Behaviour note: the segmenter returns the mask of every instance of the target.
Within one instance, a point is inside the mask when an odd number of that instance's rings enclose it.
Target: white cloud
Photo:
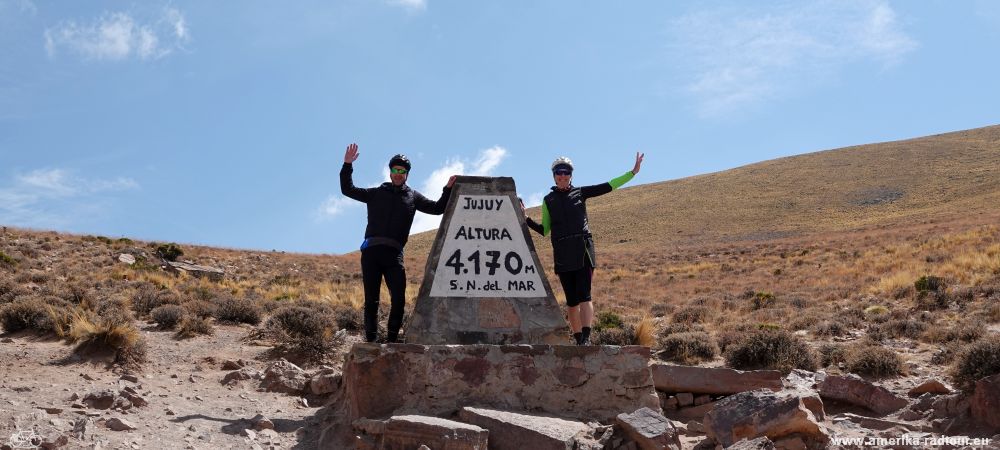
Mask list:
[[[190,40],[190,33],[183,15],[178,9],[166,8],[154,18],[143,24],[129,14],[121,12],[107,13],[95,21],[80,23],[72,20],[63,22],[51,28],[47,28],[44,33],[45,47],[50,58],[54,58],[63,50],[77,54],[88,60],[100,60],[117,61],[133,58],[144,60],[155,60],[166,56],[179,49]]]
[[[5,223],[9,224],[34,227],[53,228],[61,227],[78,217],[77,213],[84,211],[99,213],[100,209],[93,205],[101,200],[99,194],[110,192],[123,191],[139,188],[138,183],[130,178],[121,177],[109,180],[84,178],[75,175],[69,170],[56,168],[35,170],[27,173],[15,174],[7,187],[0,188],[0,215]]]
[[[332,218],[351,208],[358,207],[364,204],[349,198],[337,195],[331,195],[323,202],[316,213],[316,217],[321,220]]]
[[[427,5],[426,0],[384,0],[390,5],[402,7],[408,10],[413,11],[422,11],[426,9]]]
[[[436,200],[440,194],[442,189],[447,183],[451,175],[491,176],[508,154],[507,149],[497,146],[479,151],[479,155],[471,161],[456,157],[448,159],[443,166],[433,171],[425,181],[420,191],[429,198]],[[417,212],[410,233],[416,233],[437,228],[440,224],[441,216],[429,215]]]
[[[675,21],[671,26],[675,42],[671,49],[678,63],[687,66],[685,91],[698,101],[699,112],[705,116],[724,115],[806,87],[852,63],[873,62],[884,68],[896,64],[907,54],[916,49],[918,43],[903,31],[894,11],[886,0],[854,0],[848,1],[816,0],[804,3],[792,2],[768,10],[757,4],[751,7],[715,9],[688,14]]]

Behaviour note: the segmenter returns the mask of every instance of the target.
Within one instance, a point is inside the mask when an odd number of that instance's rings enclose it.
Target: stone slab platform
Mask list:
[[[400,414],[415,414],[449,416],[466,406],[481,407],[512,411],[541,412],[570,418],[612,420],[620,413],[646,407],[659,411],[659,403],[648,364],[650,353],[648,348],[639,346],[463,345],[355,344],[347,357],[342,371],[349,420],[361,418],[381,419]]]

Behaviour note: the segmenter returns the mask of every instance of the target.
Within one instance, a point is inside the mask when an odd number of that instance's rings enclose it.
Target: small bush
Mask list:
[[[313,308],[305,306],[286,306],[277,309],[267,322],[266,327],[273,330],[272,336],[278,341],[279,348],[298,353],[307,360],[318,361],[336,350],[343,341],[343,335],[333,333],[334,319],[329,313],[330,309],[325,305],[313,304],[319,308]]]
[[[927,330],[927,323],[912,319],[897,319],[895,320],[891,320],[885,324],[884,328],[892,338],[898,338],[903,337],[911,339],[919,339],[922,334]]]
[[[976,381],[982,378],[991,376],[1000,373],[1000,335],[994,335],[968,345],[956,357],[956,363],[952,371],[952,375],[958,387],[966,391],[970,391],[974,389]]]
[[[184,307],[177,305],[164,305],[156,308],[151,311],[150,316],[161,328],[168,329],[174,329],[184,318],[187,312],[187,311]]]
[[[129,326],[133,323],[134,319],[128,307],[128,301],[123,298],[115,296],[107,298],[99,302],[95,310],[96,314],[100,317],[101,321],[111,326]]]
[[[11,269],[15,268],[18,264],[18,261],[12,257],[8,255],[2,251],[0,251],[0,267]]]
[[[63,300],[56,297],[41,297],[30,296],[19,298],[13,302],[7,304],[0,307],[0,325],[7,332],[14,332],[24,330],[28,330],[41,335],[52,333],[61,335],[68,326],[70,319],[69,304]]]
[[[649,314],[656,318],[663,317],[673,312],[675,308],[671,305],[661,303],[657,303],[650,306],[649,310]]]
[[[714,359],[718,352],[718,348],[711,336],[704,332],[683,332],[665,336],[658,343],[661,350],[658,354],[660,358],[669,361],[675,361],[684,364],[694,364],[702,361]]]
[[[816,358],[811,349],[802,341],[794,335],[785,331],[763,330],[755,330],[747,333],[742,340],[733,343],[727,348],[725,357],[728,366],[735,369],[746,370],[765,369],[787,371],[797,368],[812,371],[816,369]]]
[[[612,311],[602,311],[596,315],[596,322],[593,326],[594,332],[614,328],[622,328],[625,324],[624,318]]]
[[[596,329],[590,338],[593,345],[615,345],[619,346],[634,345],[638,345],[638,338],[635,327],[630,324],[624,324],[619,327],[611,327]]]
[[[97,316],[93,311],[83,311],[75,315],[66,338],[70,343],[77,343],[73,353],[102,353],[106,351],[113,351],[115,363],[129,370],[138,370],[146,360],[147,347],[144,339],[132,323],[124,324],[116,323],[114,317],[110,320]]]
[[[931,291],[921,291],[917,293],[915,301],[917,309],[931,311],[945,309],[949,308],[950,300],[947,294],[943,292]]]
[[[161,258],[168,261],[175,261],[184,254],[180,247],[173,243],[163,244],[156,246],[155,253]]]
[[[214,328],[211,322],[208,318],[188,315],[182,321],[176,334],[177,337],[182,339],[189,338],[199,335],[214,335]]]
[[[185,308],[190,315],[202,318],[209,318],[215,316],[217,309],[216,305],[208,301],[198,300],[193,300],[182,304],[181,306]]]
[[[847,353],[845,363],[848,371],[860,375],[881,378],[894,377],[905,373],[905,368],[902,359],[894,350],[878,345],[867,345],[861,344],[850,349]]]
[[[770,307],[775,305],[776,301],[775,297],[772,293],[766,292],[756,292],[751,300],[751,310],[758,310]]]
[[[922,334],[920,338],[923,342],[934,343],[945,343],[959,341],[968,343],[976,341],[983,337],[985,332],[985,326],[981,323],[970,321],[965,321],[955,324],[949,327],[933,326]]]
[[[943,290],[945,287],[944,279],[936,276],[926,275],[922,276],[914,282],[914,287],[918,293],[925,292],[937,292]]]
[[[847,350],[844,345],[834,344],[824,344],[819,348],[820,360],[820,366],[827,367],[834,365],[838,365],[845,362],[847,358]]]
[[[834,321],[826,320],[828,321],[823,321],[817,324],[813,327],[813,331],[814,335],[822,337],[834,337],[846,335],[848,331],[846,327],[838,321],[832,320]]]
[[[153,283],[143,282],[138,288],[131,299],[132,308],[139,317],[145,317],[149,315],[152,310],[160,306],[168,304],[180,304],[181,300],[178,294],[170,290],[157,288]]]
[[[673,323],[705,323],[710,315],[710,310],[707,306],[701,305],[688,305],[676,311],[672,319]]]
[[[362,315],[361,311],[346,303],[334,303],[331,308],[331,313],[335,325],[337,329],[345,329],[352,332],[363,330]]]
[[[877,316],[888,314],[890,312],[888,308],[882,305],[873,305],[864,309],[864,313],[866,317]]]
[[[261,320],[261,308],[255,303],[250,300],[244,299],[239,299],[227,296],[215,301],[217,308],[215,316],[217,320],[224,322],[237,323],[245,323],[253,325],[259,324]]]

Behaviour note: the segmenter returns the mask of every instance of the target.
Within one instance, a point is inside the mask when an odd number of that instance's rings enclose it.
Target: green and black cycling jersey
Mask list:
[[[542,221],[539,223],[530,218],[526,218],[528,227],[544,236],[549,235],[552,241],[556,274],[577,270],[588,266],[595,267],[596,261],[594,246],[589,227],[586,203],[586,199],[606,194],[622,186],[633,178],[634,174],[630,171],[606,183],[580,187],[571,186],[564,191],[552,186],[552,192],[545,196],[542,203]]]

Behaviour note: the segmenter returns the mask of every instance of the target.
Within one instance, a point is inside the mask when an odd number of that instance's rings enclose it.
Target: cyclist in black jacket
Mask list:
[[[568,158],[561,156],[552,163],[551,168],[556,185],[551,188],[552,192],[545,196],[542,205],[542,222],[538,223],[526,216],[526,221],[529,228],[543,235],[551,235],[555,266],[554,270],[559,277],[566,297],[570,325],[577,345],[588,345],[594,314],[591,302],[591,284],[596,261],[596,254],[590,230],[585,201],[589,198],[606,194],[630,181],[639,171],[644,155],[637,152],[635,164],[632,170],[608,182],[596,185],[577,187],[572,185],[573,162]]]
[[[359,156],[357,144],[352,143],[347,148],[340,176],[341,191],[345,196],[367,204],[368,221],[361,249],[361,262],[365,297],[364,310],[365,339],[373,343],[377,337],[378,322],[377,318],[380,299],[380,289],[383,276],[390,294],[391,305],[387,328],[387,342],[396,342],[403,318],[405,299],[406,277],[403,262],[403,252],[416,211],[437,215],[444,213],[456,176],[450,178],[439,199],[434,202],[405,184],[412,165],[405,155],[398,154],[389,159],[390,181],[373,188],[357,188],[352,181],[353,163]]]

